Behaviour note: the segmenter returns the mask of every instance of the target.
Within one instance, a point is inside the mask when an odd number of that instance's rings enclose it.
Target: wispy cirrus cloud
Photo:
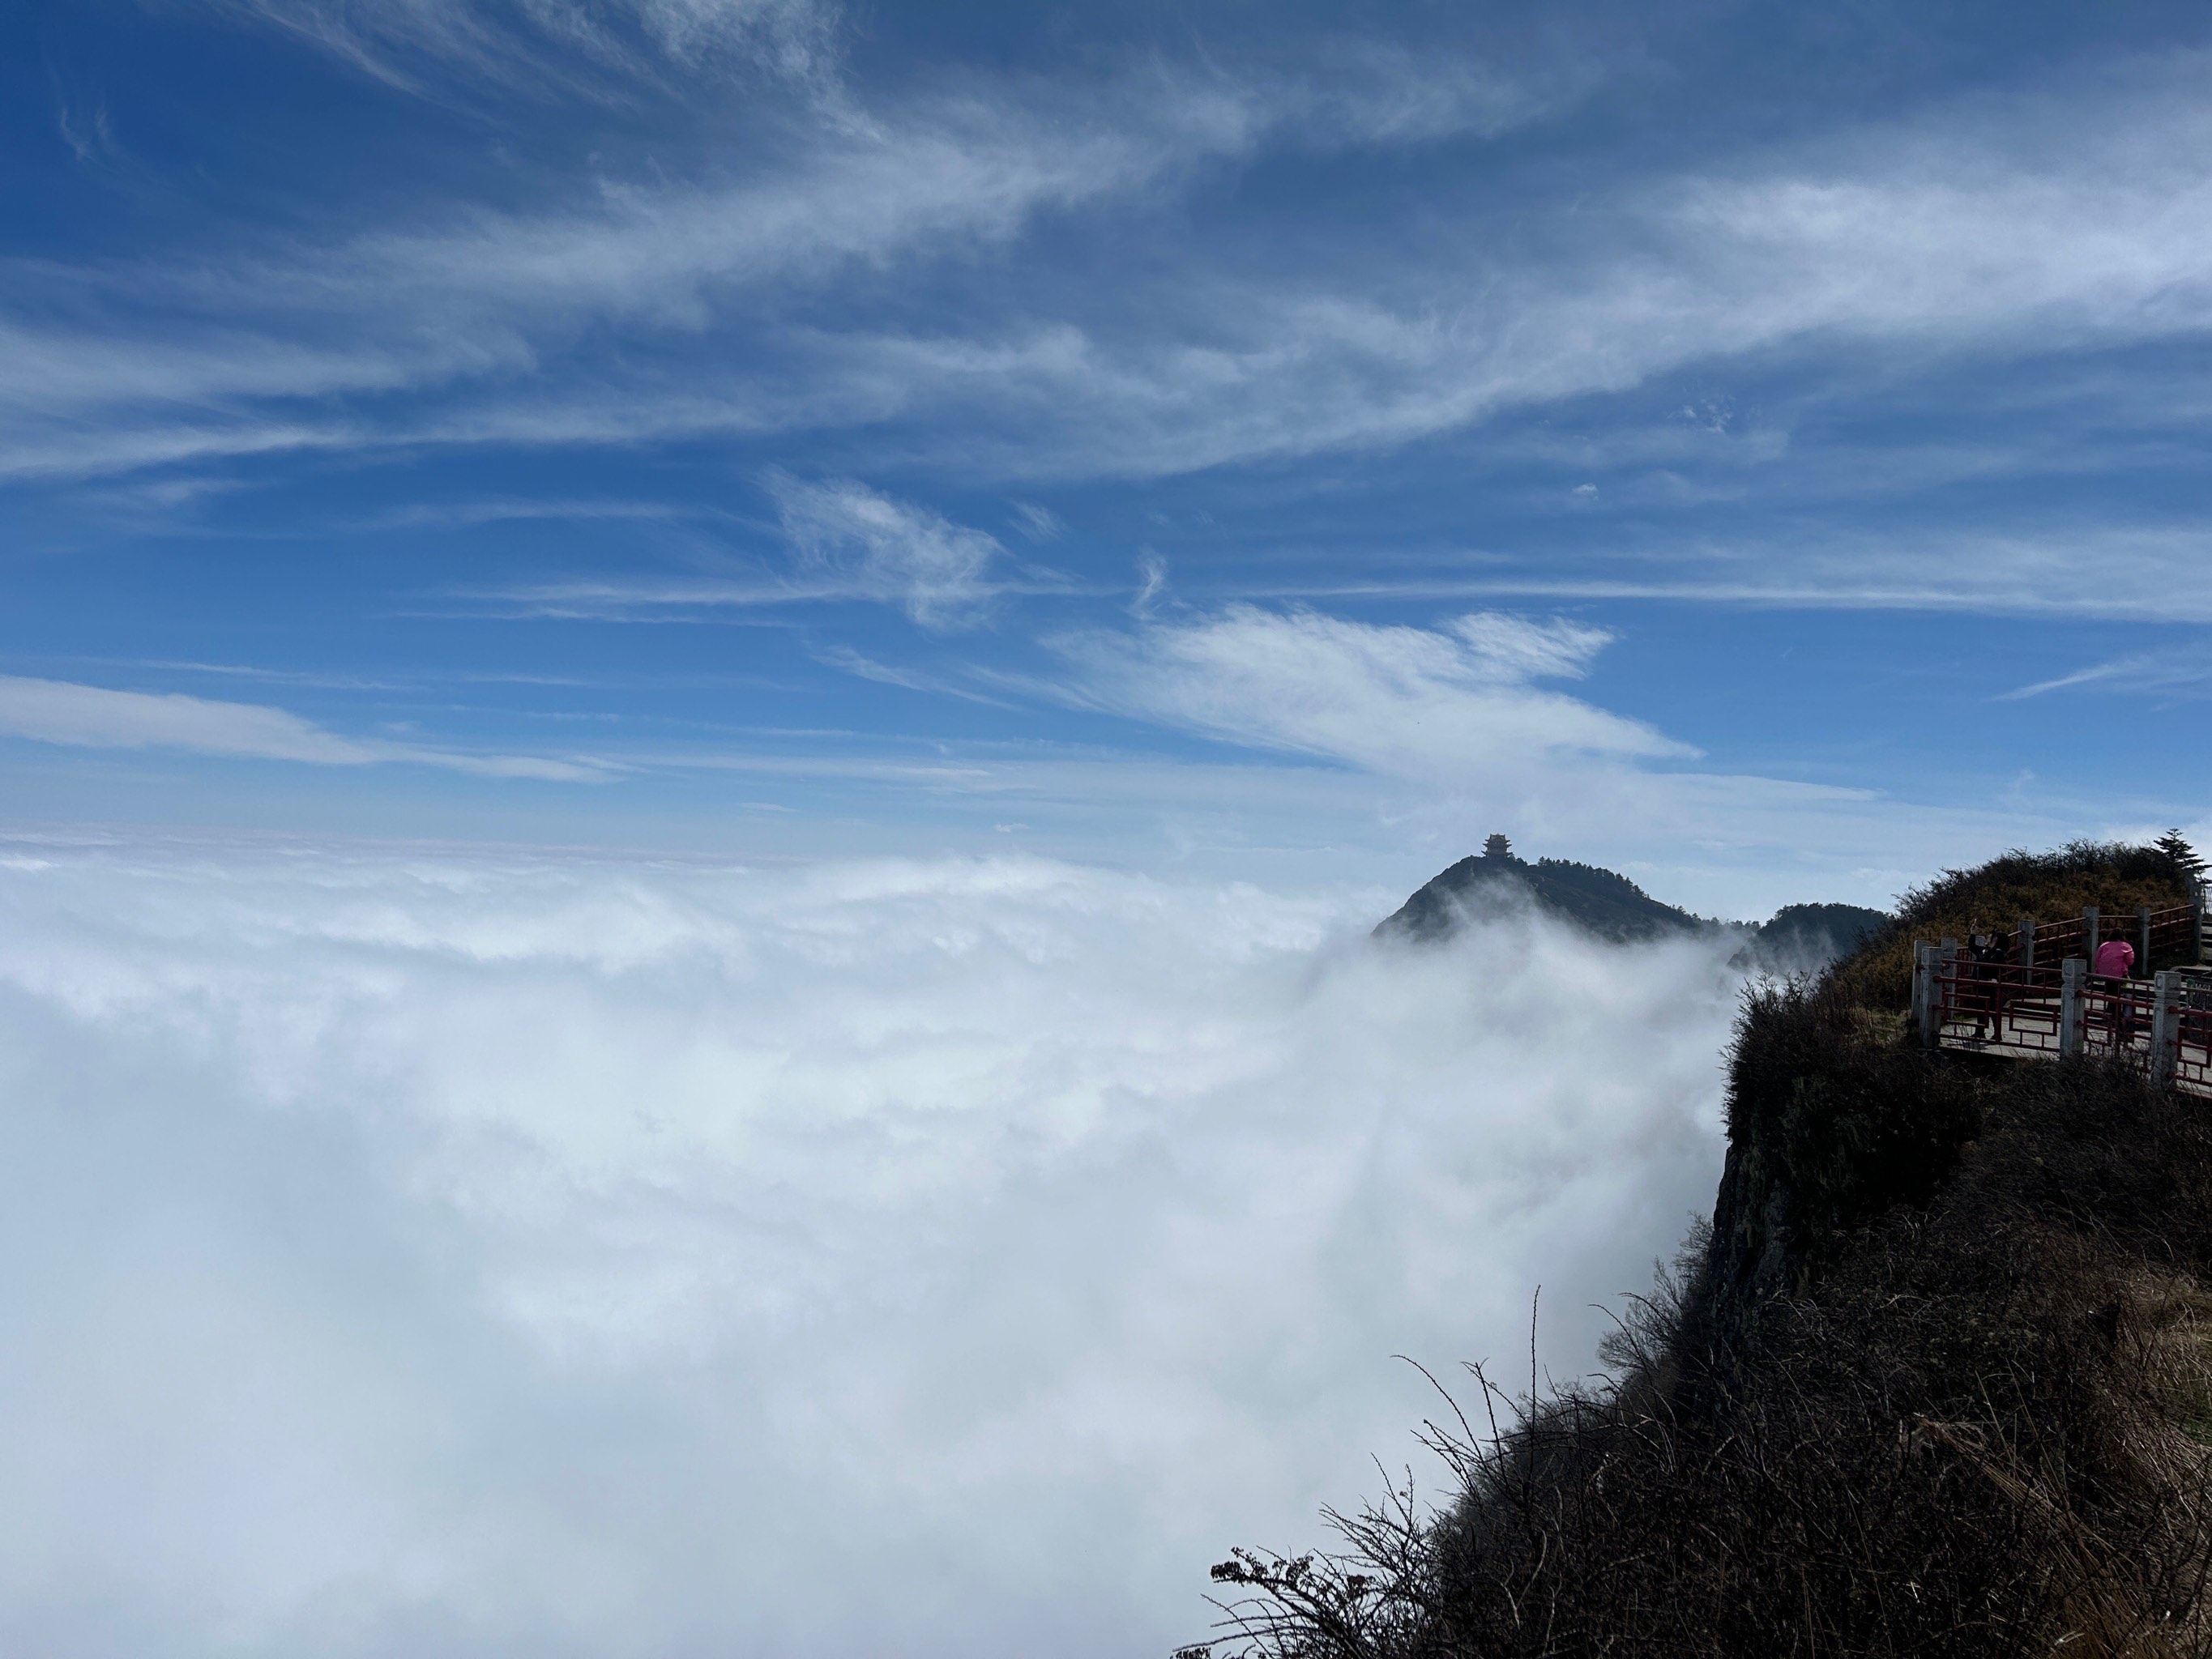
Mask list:
[[[1084,633],[1058,641],[1076,672],[1065,693],[1096,706],[1243,744],[1330,757],[1389,775],[1479,781],[1486,772],[1594,759],[1617,763],[1688,757],[1696,751],[1648,726],[1534,682],[1581,676],[1611,635],[1566,619],[1540,620],[1488,611],[1463,617],[1439,629],[1367,624],[1304,611],[1282,612],[1241,605],[1200,620],[1147,623],[1127,634]]]
[[[538,616],[621,617],[855,601],[894,605],[924,629],[942,632],[981,624],[999,597],[1008,592],[1068,592],[1073,584],[1033,564],[1017,567],[995,536],[848,477],[805,480],[775,471],[763,480],[788,557],[786,564],[744,576],[589,577],[465,592],[462,597],[499,601]]]
[[[19,477],[223,465],[299,453],[407,447],[606,449],[679,441],[838,437],[828,472],[863,470],[866,447],[906,470],[1002,480],[1148,478],[1331,452],[1393,449],[1532,408],[1620,393],[1693,365],[1880,361],[1906,378],[1941,363],[2201,337],[2212,330],[2212,126],[2183,60],[2025,95],[1954,102],[1900,126],[1832,134],[1748,163],[1624,177],[1571,204],[1526,206],[1504,243],[1471,214],[1466,229],[1310,263],[1249,261],[1227,234],[1184,216],[1193,183],[1298,144],[1410,143],[1534,118],[1559,89],[1506,92],[1482,65],[1376,46],[1302,76],[1267,66],[1127,68],[1087,79],[964,76],[884,101],[864,120],[794,128],[727,162],[561,189],[524,208],[443,201],[412,218],[154,261],[0,266],[0,468]],[[1816,533],[1732,548],[1668,544],[1641,562],[1595,555],[1490,591],[1876,607],[2141,611],[2203,588],[2180,532],[2126,532],[2150,550],[2140,580],[2090,580],[2049,535],[1986,532],[1830,544]],[[1042,234],[1114,212],[1178,239],[1174,269],[1099,283]],[[773,581],[724,590],[728,603],[779,603],[793,591]],[[1980,477],[2051,449],[2039,444],[1972,459]],[[623,604],[571,587],[546,604]]]
[[[1187,258],[1169,291],[1131,290],[1132,313],[1051,280],[1062,308],[1008,327],[950,288],[928,328],[885,328],[868,307],[800,327],[773,326],[746,296],[800,278],[818,288],[884,262],[940,271],[945,252],[1012,246],[1037,216],[1167,192],[1194,163],[1248,158],[1338,94],[1167,71],[1042,93],[1012,84],[914,102],[866,127],[825,133],[743,182],[604,185],[590,204],[532,213],[447,210],[445,223],[369,230],[322,249],[243,251],[236,259],[43,274],[18,268],[8,287],[63,281],[124,307],[82,328],[16,323],[0,394],[25,410],[108,414],[118,465],[218,449],[230,420],[246,445],[270,445],[268,422],[245,412],[276,397],[295,400],[295,442],[607,443],[644,434],[760,432],[942,416],[899,441],[1002,475],[1170,474],[1267,457],[1400,444],[1532,404],[1620,391],[1685,364],[1852,340],[1919,355],[2136,341],[2212,327],[2212,176],[2192,136],[2212,129],[2176,68],[2063,102],[2064,149],[2044,139],[2063,107],[2054,98],[1984,101],[1899,131],[1813,144],[1752,170],[1682,174],[1525,221],[1510,255],[1474,245],[1261,280]],[[591,324],[695,349],[573,379],[579,330]],[[371,422],[337,417],[353,397],[405,387],[435,398]],[[1381,79],[1418,106],[1423,84],[1410,69]],[[97,444],[83,440],[49,465],[96,465]],[[196,402],[189,431],[175,432],[161,406]],[[1389,91],[1367,88],[1360,107],[1389,106]]]
[[[460,752],[415,744],[343,736],[283,708],[175,694],[151,694],[48,679],[0,675],[0,735],[71,747],[108,749],[167,749],[205,756],[348,767],[393,763],[420,764],[491,777],[567,781],[597,781],[611,775],[605,764],[545,757]]]
[[[2082,690],[2160,697],[2199,697],[2212,694],[2212,642],[2195,639],[2185,644],[2128,653],[2005,693],[2002,701],[2020,701],[2068,690]]]
[[[2212,329],[2212,171],[2198,163],[2204,145],[2172,135],[2212,128],[2193,100],[2169,92],[2072,114],[2081,150],[2056,155],[2022,143],[2030,115],[1933,131],[1835,157],[1806,154],[1761,177],[1684,177],[1535,223],[1533,248],[1508,260],[1471,245],[1452,263],[1358,284],[1218,278],[1165,298],[1167,327],[1063,319],[981,335],[885,335],[831,343],[903,368],[915,386],[956,397],[971,387],[1007,418],[976,410],[992,464],[1011,474],[1099,471],[1144,477],[1336,449],[1391,448],[1515,409],[1625,391],[1692,364],[1796,350],[1817,358],[1845,340],[1921,360],[2113,344]]]
[[[1013,707],[1004,699],[986,695],[958,679],[928,672],[883,662],[846,646],[822,647],[812,653],[816,661],[863,679],[908,690],[949,696],[1000,708]]]
[[[1468,556],[1459,574],[1444,571],[1279,584],[1273,596],[1316,601],[1346,599],[1602,600],[1679,599],[1749,607],[1947,611],[2045,618],[2089,617],[2131,621],[2212,623],[2212,525],[2050,526],[2030,529],[1916,527],[1880,534],[1795,529],[1784,538],[1703,539],[1626,553],[1608,550],[1579,558],[1571,571],[1498,568],[1500,560]]]
[[[811,483],[777,474],[769,486],[780,510],[784,535],[795,551],[800,570],[851,596],[896,604],[915,622],[929,628],[945,628],[977,622],[991,599],[1006,550],[988,533],[952,522],[930,509],[893,499],[853,480]]]
[[[680,70],[738,65],[817,80],[834,71],[840,9],[830,0],[621,0],[595,4],[584,0],[202,0],[207,9],[246,23],[274,29],[390,85],[417,90],[430,83],[448,90],[455,73],[511,89],[609,94],[619,84]]]
[[[1009,505],[1012,520],[1021,534],[1032,542],[1045,543],[1055,540],[1065,534],[1066,526],[1058,515],[1044,507],[1030,502],[1017,501]]]
[[[1377,49],[1343,52],[1327,73],[1192,70],[1161,64],[1055,83],[966,78],[852,118],[762,138],[741,169],[700,155],[688,175],[556,182],[542,206],[518,210],[447,199],[410,222],[360,228],[325,240],[251,238],[231,248],[85,268],[23,261],[0,268],[0,401],[26,422],[9,470],[19,474],[134,466],[280,448],[414,443],[559,443],[848,422],[914,407],[917,392],[892,353],[846,374],[831,360],[849,325],[771,326],[758,301],[778,286],[833,290],[840,276],[1012,246],[1039,217],[1176,190],[1194,167],[1247,161],[1269,142],[1325,146],[1403,142],[1526,119],[1552,94],[1501,91],[1503,81]],[[487,27],[470,7],[406,3],[365,10],[360,27],[439,36],[460,51]],[[609,327],[647,352],[574,381],[584,335]],[[278,13],[326,21],[356,13],[266,0]],[[404,391],[417,401],[365,410],[362,400]],[[54,417],[84,426],[52,434]]]

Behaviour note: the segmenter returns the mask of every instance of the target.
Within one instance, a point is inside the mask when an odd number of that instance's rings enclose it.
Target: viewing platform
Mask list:
[[[2128,1057],[2152,1076],[2191,1094],[2212,1099],[2212,967],[2206,963],[2205,891],[2189,904],[2107,920],[2093,908],[2078,919],[2050,925],[2023,917],[2009,960],[1973,961],[1954,939],[1916,944],[1912,1011],[1917,1031],[1929,1047],[2026,1059],[2057,1059],[2090,1055]],[[2100,944],[2117,936],[2135,945],[2136,973],[2124,978],[2100,976],[2090,970]]]

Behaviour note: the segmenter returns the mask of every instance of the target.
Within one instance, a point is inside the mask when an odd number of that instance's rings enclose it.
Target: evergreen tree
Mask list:
[[[2176,827],[2154,842],[2157,849],[2165,854],[2191,879],[2203,879],[2208,868],[2207,863],[2182,836]]]

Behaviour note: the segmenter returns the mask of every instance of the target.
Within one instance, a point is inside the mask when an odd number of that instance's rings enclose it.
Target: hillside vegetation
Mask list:
[[[1977,924],[2013,929],[2023,916],[2052,923],[2078,918],[2089,905],[2124,923],[2143,906],[2156,909],[2187,902],[2192,891],[2189,874],[2171,854],[2157,848],[2130,848],[2082,842],[2045,854],[2014,851],[1972,870],[1952,871],[1902,896],[1895,919],[1836,971],[1842,994],[1862,1006],[1903,1009],[1910,1004],[1914,939],[1965,939]]]
[[[2180,866],[2134,849],[2080,847],[1950,873],[1905,901],[1903,921],[1824,977],[1748,993],[1729,1058],[1728,1158],[1713,1218],[1607,1345],[1608,1381],[1538,1395],[1507,1392],[1477,1369],[1426,1433],[1452,1481],[1441,1511],[1405,1490],[1336,1522],[1335,1551],[1287,1557],[1245,1550],[1214,1569],[1228,1622],[1204,1651],[1267,1659],[1453,1659],[1456,1656],[2212,1655],[2212,1112],[2118,1064],[2002,1062],[1926,1053],[1907,1036],[1891,964],[1899,948],[1984,906],[2057,917],[2086,904],[2170,903],[2187,890]]]

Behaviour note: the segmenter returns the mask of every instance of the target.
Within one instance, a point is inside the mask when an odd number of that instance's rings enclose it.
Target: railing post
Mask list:
[[[2078,957],[2069,957],[2063,964],[2060,1050],[2061,1058],[2074,1058],[2082,1053],[2086,1006],[2085,987],[2089,963]]]
[[[2020,951],[2020,962],[2023,967],[2032,968],[2035,965],[2037,920],[2032,916],[2023,916],[2019,922]]]
[[[2192,908],[2192,959],[2201,964],[2204,960],[2204,927],[2207,885],[2201,880],[2197,884]]]
[[[2154,978],[2154,998],[2150,1036],[2149,1072],[2154,1081],[2163,1084],[2172,1080],[2178,1058],[2180,1003],[2179,975],[2172,969],[2160,972]]]
[[[2097,906],[2084,907],[2083,916],[2085,945],[2083,955],[2093,963],[2100,941],[2100,911]]]
[[[1912,989],[1912,1014],[1917,1035],[1923,1045],[1933,1048],[1936,1043],[1936,1031],[1931,1022],[1931,1010],[1933,1004],[1933,972],[1932,959],[1936,946],[1923,941],[1917,941],[1914,945],[1914,974]]]
[[[2152,936],[2151,908],[2144,904],[2139,909],[2138,975],[2147,976],[2152,972]]]

